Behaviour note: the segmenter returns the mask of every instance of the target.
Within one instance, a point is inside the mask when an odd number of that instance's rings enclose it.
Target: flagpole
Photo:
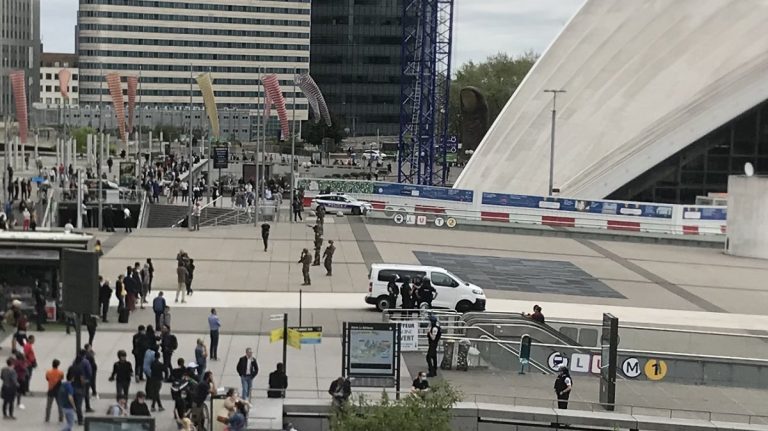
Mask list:
[[[188,213],[187,222],[189,231],[193,229],[192,220],[192,207],[193,187],[192,176],[194,164],[193,165],[194,160],[192,157],[192,116],[193,94],[193,66],[190,62],[190,77],[189,100],[189,121],[188,152],[188,159],[189,169],[187,177],[188,187]]]
[[[142,118],[143,116],[141,111],[142,107],[142,66],[140,63],[139,68],[139,90],[138,88],[139,96],[139,107],[138,111],[139,113],[138,130],[137,153],[141,153],[142,126]],[[149,160],[152,159],[150,154]]]
[[[262,118],[266,110],[266,96],[262,107],[263,109],[257,120],[256,152],[256,186],[254,187],[256,196],[255,200],[255,204],[254,227],[258,226],[260,206],[260,201],[259,197],[260,191],[260,185],[259,181],[260,177],[260,165],[259,161],[261,128],[263,128],[266,121]],[[259,83],[258,87],[259,91],[264,87],[262,82],[263,78],[262,67],[258,67],[259,73]],[[257,98],[259,93],[257,91]]]
[[[292,133],[291,154],[290,166],[291,172],[291,182],[290,186],[291,192],[291,204],[292,206],[295,198],[295,141],[296,137],[295,133],[296,129],[296,80],[295,76],[297,71],[294,67],[293,85],[292,112],[292,128],[291,135]],[[303,205],[303,202],[299,202],[299,205]],[[292,221],[293,224],[293,218],[289,217]]]

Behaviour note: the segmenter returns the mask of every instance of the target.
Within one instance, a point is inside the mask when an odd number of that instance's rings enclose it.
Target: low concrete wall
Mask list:
[[[768,227],[768,177],[750,177],[729,175],[728,187],[727,244],[726,252],[736,256],[768,259],[768,237],[764,233]]]
[[[454,415],[452,426],[455,431],[521,431],[549,429],[553,430],[560,429],[556,424],[568,424],[571,429],[594,430],[609,430],[620,429],[624,430],[673,431],[715,431],[725,429],[735,431],[768,431],[768,426],[737,423],[647,416],[607,412],[595,412],[576,410],[559,410],[548,408],[509,406],[469,402],[457,403],[453,411]],[[287,399],[283,407],[285,421],[293,423],[296,428],[302,431],[329,431],[330,402],[323,400],[293,400]]]

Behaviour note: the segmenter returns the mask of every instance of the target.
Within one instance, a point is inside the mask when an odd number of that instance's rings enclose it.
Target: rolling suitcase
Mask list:
[[[130,311],[126,308],[124,308],[119,311],[118,323],[128,323]]]

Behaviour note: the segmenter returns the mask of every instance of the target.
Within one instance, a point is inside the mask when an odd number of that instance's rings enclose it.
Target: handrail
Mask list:
[[[252,216],[250,212],[244,209],[236,208],[232,208],[231,213],[220,215],[214,218],[209,218],[199,224],[202,226],[218,226],[219,222],[233,218],[235,218],[235,224],[239,223],[239,218],[242,217],[249,222],[253,221],[252,220]]]
[[[761,339],[768,339],[768,335],[733,332],[706,331],[681,328],[670,328],[651,326],[625,325],[621,323],[619,330],[624,329],[643,330],[665,332],[689,334],[722,336]],[[594,322],[583,322],[551,319],[547,319],[547,323],[553,323],[567,325],[589,326],[596,327],[602,327],[602,324]]]
[[[136,229],[138,230],[142,228],[143,227],[146,216],[147,203],[148,199],[148,194],[145,190],[143,193],[143,197],[139,212]]]
[[[220,196],[200,208],[201,213],[205,208],[208,208],[221,199],[222,201],[224,196]],[[174,223],[171,227],[172,228],[176,228],[181,223],[189,216],[191,216],[191,214],[187,213],[183,218]],[[194,212],[194,208],[193,206],[193,210]],[[190,198],[191,200],[191,195]]]
[[[45,192],[48,196],[47,203],[44,214],[41,226],[44,228],[50,228],[52,219],[51,213],[53,205],[54,193],[51,193],[52,189],[50,189]]]

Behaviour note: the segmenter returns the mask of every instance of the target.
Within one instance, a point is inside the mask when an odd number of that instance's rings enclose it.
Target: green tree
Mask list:
[[[399,400],[392,400],[385,393],[379,401],[371,401],[362,396],[344,409],[337,412],[331,419],[331,429],[335,431],[451,431],[452,408],[461,398],[461,394],[449,384],[445,382],[439,382],[432,387],[430,391],[425,397],[417,396],[406,396]]]
[[[462,88],[469,86],[477,87],[485,96],[488,104],[490,125],[494,121],[539,57],[536,53],[529,51],[522,55],[514,57],[501,53],[489,57],[483,62],[477,63],[470,61],[458,68],[451,83],[450,94],[449,131],[453,134],[461,137],[461,109],[459,93]]]
[[[331,118],[331,127],[327,126],[323,121],[316,123],[312,121],[306,121],[302,126],[302,138],[305,143],[321,147],[323,138],[331,138],[337,146],[345,136],[345,133],[337,117],[332,115]],[[327,149],[332,152],[336,149]]]
[[[166,124],[158,124],[153,130],[153,139],[160,139],[160,132],[164,133],[163,134],[163,140],[167,142],[172,142],[180,138],[182,131],[178,128],[172,125]]]
[[[96,130],[90,127],[81,127],[70,130],[71,136],[75,139],[76,143],[76,147],[78,152],[85,152],[87,145],[87,136],[90,134],[95,134]]]

